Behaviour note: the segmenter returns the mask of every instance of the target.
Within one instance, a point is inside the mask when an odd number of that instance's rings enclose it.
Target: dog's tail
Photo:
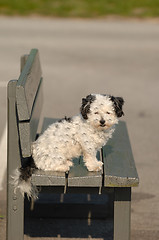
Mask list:
[[[34,166],[29,165],[29,166],[22,167],[18,169],[18,168],[16,169],[11,177],[11,181],[10,182],[14,187],[15,194],[18,188],[23,196],[24,197],[25,192],[28,198],[37,199],[38,197],[38,191],[35,185],[34,187],[33,184],[31,182],[31,177],[34,172],[37,168]]]

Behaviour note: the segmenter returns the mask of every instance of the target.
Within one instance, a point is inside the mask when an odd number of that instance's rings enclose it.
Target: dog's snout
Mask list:
[[[105,120],[103,119],[100,120],[101,125],[104,125],[105,124]]]

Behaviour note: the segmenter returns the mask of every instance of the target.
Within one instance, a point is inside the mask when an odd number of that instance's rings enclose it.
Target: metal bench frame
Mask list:
[[[82,158],[74,160],[74,165],[68,173],[47,172],[39,171],[35,172],[32,177],[32,184],[39,186],[48,186],[53,187],[53,191],[65,193],[90,193],[103,194],[111,190],[114,194],[114,240],[130,240],[131,202],[131,187],[138,186],[139,180],[134,161],[125,122],[120,121],[112,138],[108,143],[101,151],[98,155],[104,163],[103,171],[99,172],[88,172],[83,163]],[[8,85],[8,161],[7,176],[8,180],[7,201],[7,240],[22,240],[24,235],[24,199],[18,190],[15,194],[13,187],[10,183],[10,179],[13,172],[17,167],[21,167],[22,163],[31,157],[31,142],[35,140],[37,136],[37,132],[43,98],[42,95],[42,84],[43,80],[42,75],[38,50],[36,49],[32,49],[29,55],[23,56],[21,60],[21,73],[19,79],[10,81]],[[42,131],[51,123],[55,121],[55,119],[45,119]]]

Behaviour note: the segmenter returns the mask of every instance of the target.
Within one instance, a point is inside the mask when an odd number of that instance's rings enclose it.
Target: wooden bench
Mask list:
[[[49,172],[44,172],[39,170],[32,175],[32,184],[39,186],[52,187],[52,193],[57,192],[66,194],[71,193],[86,193],[104,194],[110,191],[113,192],[114,216],[114,240],[126,240],[130,239],[131,196],[131,187],[138,186],[139,181],[132,153],[127,130],[125,122],[120,121],[112,138],[103,148],[98,154],[98,158],[101,158],[104,163],[103,171],[97,172],[88,172],[82,161],[82,156],[78,159],[74,159],[74,166],[70,169],[69,173]],[[19,79],[17,80],[10,81],[8,85],[8,169],[7,174],[8,178],[7,205],[7,240],[22,240],[24,233],[24,199],[18,190],[15,194],[13,187],[10,183],[10,177],[15,169],[26,163],[31,156],[31,142],[37,138],[37,132],[43,100],[43,81],[38,50],[36,49],[32,49],[29,55],[23,56],[21,60],[21,73]],[[57,120],[55,119],[45,119],[43,125],[42,132],[46,129],[48,125]]]

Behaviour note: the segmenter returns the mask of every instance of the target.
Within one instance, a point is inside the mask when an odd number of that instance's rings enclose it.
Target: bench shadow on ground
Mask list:
[[[34,210],[30,211],[28,202],[25,203],[25,235],[32,237],[42,237],[65,238],[100,238],[109,240],[113,240],[113,207],[109,203],[109,197],[106,195],[94,195],[78,194],[71,194],[65,195],[61,194],[51,194],[48,199],[45,195],[41,196],[40,202],[35,203]],[[45,199],[47,198],[47,205]]]
[[[92,220],[90,224],[88,224],[88,221],[83,219],[37,219],[32,219],[28,221],[27,221],[26,225],[27,231],[26,229],[25,234],[30,236],[31,237],[39,237],[68,238],[93,238],[113,240],[113,234],[112,221],[108,220]]]

